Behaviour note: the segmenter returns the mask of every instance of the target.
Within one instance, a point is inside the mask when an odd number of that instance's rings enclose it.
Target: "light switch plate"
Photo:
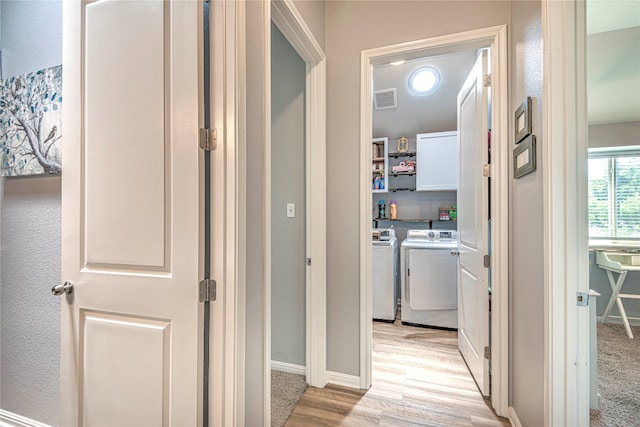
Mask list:
[[[287,203],[286,207],[287,215],[288,218],[292,218],[295,217],[295,203]]]

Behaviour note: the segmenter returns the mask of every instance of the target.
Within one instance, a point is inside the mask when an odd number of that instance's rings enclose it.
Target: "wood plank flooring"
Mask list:
[[[285,424],[289,427],[308,426],[510,426],[506,419],[497,416],[479,392],[457,348],[457,332],[406,326],[396,320],[395,324],[374,322],[373,333],[372,375],[373,385],[369,390],[361,390],[332,385],[320,389],[309,387]]]

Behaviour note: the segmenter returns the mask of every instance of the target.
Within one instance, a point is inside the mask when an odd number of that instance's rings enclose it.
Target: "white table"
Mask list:
[[[633,336],[625,310],[621,299],[640,299],[640,294],[624,294],[620,292],[629,271],[640,271],[640,253],[617,251],[596,251],[596,262],[599,267],[606,270],[610,286],[612,290],[612,294],[600,322],[605,323],[611,312],[614,303],[616,303],[628,337],[633,339]],[[619,273],[617,280],[614,280],[613,273]],[[635,286],[636,290],[640,293],[640,286]]]

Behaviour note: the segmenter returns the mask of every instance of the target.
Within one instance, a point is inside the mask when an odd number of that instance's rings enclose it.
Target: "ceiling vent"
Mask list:
[[[374,92],[374,108],[377,110],[384,109],[397,108],[397,92],[395,88],[388,89],[378,90]]]

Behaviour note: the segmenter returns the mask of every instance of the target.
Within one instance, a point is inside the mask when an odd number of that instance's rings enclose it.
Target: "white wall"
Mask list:
[[[588,142],[589,148],[608,147],[635,145],[640,145],[640,121],[628,122],[604,124],[590,125],[588,129]]]
[[[1,238],[0,303],[1,309],[0,352],[0,408],[52,425],[57,425],[59,400],[59,332],[60,328],[59,299],[50,295],[50,288],[60,282],[60,193],[61,177],[3,178],[4,192],[1,205]],[[1,1],[0,8],[4,78],[62,64],[62,34],[61,1]]]
[[[543,425],[544,415],[543,365],[544,361],[543,318],[543,208],[542,153],[537,149],[537,171],[516,180],[512,179],[510,187],[510,309],[509,317],[510,335],[510,405],[514,407],[523,426],[534,426]],[[532,99],[532,115],[533,133],[537,138],[537,147],[542,146],[542,80],[543,76],[542,47],[541,1],[513,1],[511,7],[510,48],[511,63],[510,112],[515,112],[522,101],[529,95]],[[513,140],[513,129],[510,136]]]
[[[306,65],[276,26],[272,24],[271,84],[272,102],[271,174],[272,178],[271,193],[272,272],[271,313],[271,360],[305,366],[306,335],[305,330],[305,289],[306,257],[305,242],[305,101]],[[295,203],[296,210],[294,218],[287,218],[286,213],[286,203]]]
[[[328,214],[327,259],[327,370],[350,375],[359,375],[359,238],[359,225],[362,215],[359,211],[359,172],[357,164],[360,151],[360,55],[362,50],[475,29],[510,23],[510,3],[502,1],[458,1],[452,2],[412,1],[332,1],[326,3],[327,102],[327,210]]]

